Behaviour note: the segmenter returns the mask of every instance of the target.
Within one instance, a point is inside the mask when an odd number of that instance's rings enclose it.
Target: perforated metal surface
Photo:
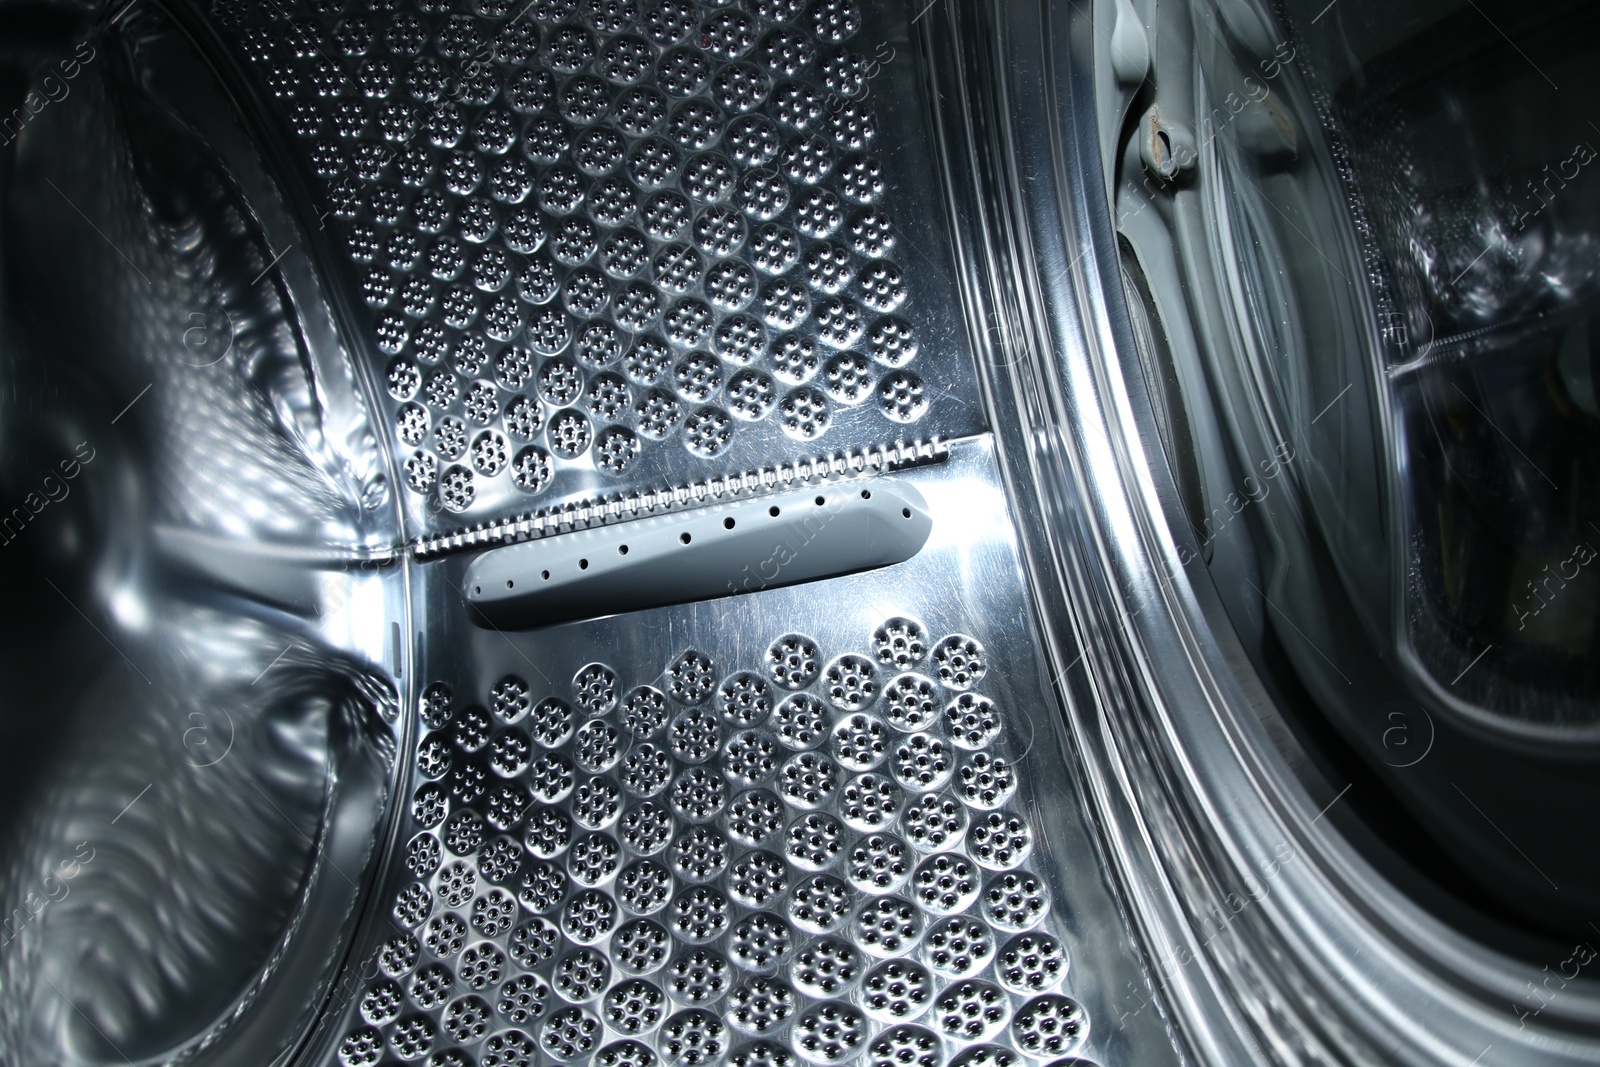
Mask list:
[[[708,1063],[740,1040],[787,1036],[787,1043],[750,1045],[740,1055],[832,1065],[866,1054],[868,1064],[934,1063],[943,1044],[1009,1039],[1005,1047],[1053,1057],[1079,1048],[1088,1022],[1076,1000],[1053,993],[1067,973],[1067,953],[1049,927],[1050,891],[1028,864],[1036,830],[1015,805],[1016,768],[994,749],[1005,719],[993,701],[976,692],[989,660],[977,638],[957,633],[938,640],[916,619],[896,617],[822,667],[811,639],[783,634],[752,662],[722,666],[694,647],[664,663],[588,664],[530,708],[537,686],[512,673],[479,693],[436,681],[424,692],[414,835],[404,849],[409,880],[391,898],[398,932],[384,949],[396,961],[361,995],[361,1021],[340,1046],[344,1063],[373,1062],[384,1041],[403,1058],[440,1037],[482,1047],[482,1062],[524,1062],[536,1046],[554,1060],[648,1054],[624,1042],[646,1035],[670,1064]],[[805,646],[811,667],[798,675],[790,668],[793,647]],[[414,1007],[442,1013],[405,1017],[405,980]],[[921,701],[908,718],[906,692]]]
[[[1090,851],[1032,641],[1020,613],[1021,577],[986,448],[977,442],[913,477],[935,513],[935,540],[913,561],[883,571],[703,605],[662,609],[524,634],[478,631],[422,636],[426,672],[417,709],[417,749],[399,855],[359,954],[368,976],[329,1017],[334,1058],[348,1067],[428,1054],[436,1064],[566,1062],[692,1067],[710,1063],[903,1067],[1049,1062],[1091,1047],[1100,1056],[1139,1045],[1139,1028],[1159,1023],[1153,1013],[1126,1029],[1111,1014],[1112,995],[1138,972]],[[460,610],[447,580],[433,586],[441,613]],[[463,558],[428,564],[435,575],[460,573]]]
[[[885,135],[868,93],[909,104],[916,96],[904,45],[862,40],[863,12],[854,0],[649,1],[481,0],[469,9],[437,0],[247,4],[217,0],[212,17],[230,28],[316,179],[323,225],[350,264],[349,282],[382,388],[414,522],[429,534],[566,500],[768,466],[798,456],[976,430],[970,358],[941,308],[954,303],[948,275],[916,243],[937,214],[932,171],[901,127]],[[906,16],[892,11],[867,14],[891,28]]]
[[[391,860],[309,1051],[348,1067],[398,1060],[483,1067],[582,1062],[604,1067],[829,1067],[1010,1067],[1091,1053],[1114,1064],[1171,1054],[1155,1011],[1116,1018],[1116,997],[1141,987],[1139,968],[1091,847],[1048,680],[1042,677],[1005,501],[983,431],[909,27],[915,10],[841,0],[541,0],[458,9],[436,1],[302,4],[213,4],[310,174],[323,228],[307,240],[339,251],[344,286],[393,431],[417,565],[412,737]],[[433,555],[490,541],[480,525],[547,508],[519,537],[560,530],[593,499],[655,501],[673,484],[756,489],[810,471],[819,493],[894,467],[930,500],[935,534],[917,557],[889,569],[707,604],[643,611],[520,634],[473,628],[462,609],[463,556]]]

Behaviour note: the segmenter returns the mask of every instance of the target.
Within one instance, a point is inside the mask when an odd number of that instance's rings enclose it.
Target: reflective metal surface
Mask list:
[[[7,1063],[226,1062],[285,1056],[319,1013],[382,849],[391,797],[403,656],[383,620],[405,618],[401,566],[388,562],[399,534],[382,459],[367,437],[367,406],[330,319],[315,271],[274,258],[298,233],[206,68],[162,20],[132,14],[98,31],[67,9],[0,7],[8,122],[0,216],[0,426],[4,503],[6,805],[0,884],[0,1059]]]
[[[399,853],[355,954],[362,978],[331,1009],[318,1040],[344,1063],[377,1062],[383,1050],[478,1048],[480,1059],[617,1062],[958,1063],[1049,1060],[1084,1051],[1105,1063],[1175,1063],[1157,1012],[1119,1021],[1117,998],[1140,978],[1089,834],[1074,777],[1060,772],[1069,742],[1049,708],[1048,682],[1024,612],[1020,570],[988,448],[977,440],[956,448],[947,464],[905,476],[928,502],[932,539],[913,560],[885,570],[699,605],[666,608],[529,632],[487,631],[463,625],[463,557],[445,558],[427,572],[416,753]]]
[[[1447,903],[1421,896],[1370,861],[1362,827],[1348,809],[1362,786],[1313,758],[1239,637],[1229,605],[1257,598],[1257,618],[1274,609],[1235,572],[1208,569],[1200,534],[1187,527],[1184,457],[1164,455],[1155,392],[1167,386],[1142,360],[1123,308],[1125,289],[1112,219],[1100,200],[1072,192],[1107,180],[1124,132],[1149,115],[1140,96],[1157,41],[1171,49],[1160,85],[1183,101],[1194,86],[1194,56],[1222,26],[1200,24],[1193,39],[1173,33],[1142,5],[1097,4],[1095,16],[1008,4],[998,33],[977,17],[950,21],[988,59],[967,62],[968,79],[1003,78],[1011,94],[959,132],[971,140],[976,193],[956,201],[992,235],[973,289],[997,317],[990,330],[1007,381],[994,418],[1046,627],[1055,630],[1097,809],[1115,829],[1116,858],[1149,952],[1146,963],[1175,1012],[1180,1040],[1203,1062],[1578,1063],[1596,1059],[1596,988],[1581,966],[1584,944],[1545,942],[1542,961],[1506,953],[1478,927],[1459,926]],[[1503,838],[1478,869],[1524,879],[1526,859],[1501,856]],[[1382,707],[1367,746],[1399,763]],[[1165,319],[1173,349],[1195,348],[1194,329],[1177,316]],[[1135,144],[1132,159],[1159,186],[1162,157]],[[1488,763],[1481,778],[1457,782],[1468,791],[1495,789]],[[1553,802],[1541,819],[1558,825],[1572,814]],[[1197,429],[1209,415],[1202,405],[1187,412]],[[1249,5],[1222,5],[1232,17],[1253,13]],[[1242,419],[1251,413],[1219,404],[1222,416]],[[1161,12],[1181,22],[1190,12],[1163,6]]]
[[[1600,871],[1588,832],[1546,814],[1593,807],[1600,778],[1587,722],[1596,712],[1586,644],[1598,607],[1589,583],[1588,459],[1593,426],[1576,373],[1589,357],[1582,325],[1592,296],[1583,259],[1597,199],[1575,183],[1549,211],[1528,218],[1516,268],[1473,235],[1494,230],[1506,184],[1580,128],[1588,66],[1550,45],[1558,26],[1582,40],[1587,9],[1547,6],[1502,22],[1531,51],[1523,56],[1467,5],[1412,9],[1401,22],[1358,2],[1315,24],[1315,11],[1287,11],[1241,30],[1249,5],[1203,4],[1162,18],[1152,74],[1159,86],[1121,154],[1117,216],[1130,269],[1153,284],[1148,313],[1189,333],[1167,356],[1181,431],[1162,425],[1162,448],[1179,475],[1186,519],[1255,671],[1322,773],[1356,785],[1348,809],[1364,823],[1368,857],[1462,929],[1532,960],[1591,933],[1586,923],[1600,901]],[[1150,185],[1137,151],[1151,128],[1181,140],[1193,126],[1174,180]],[[1539,72],[1545,68],[1568,85],[1558,94]],[[1188,92],[1194,61],[1204,77]]]
[[[1161,1012],[1119,1010],[1145,983],[1085,805],[1038,642],[962,319],[916,11],[892,5],[673,2],[508,8],[128,5],[93,22],[69,9],[12,8],[11,83],[27,117],[7,146],[2,224],[8,474],[20,499],[36,473],[51,510],[29,510],[4,571],[22,608],[6,677],[29,681],[6,721],[31,772],[16,779],[4,878],[18,901],[0,983],[0,1060],[31,1063],[170,1062],[744,1064],[1177,1063]],[[474,625],[463,590],[473,547],[597,526],[700,522],[706,503],[870,490],[887,470],[927,501],[927,542],[907,561],[847,577],[522,632]]]
[[[1307,742],[1276,672],[1311,652],[1267,643],[1274,597],[1308,628],[1338,629],[1320,570],[1293,567],[1246,596],[1260,554],[1242,527],[1205,537],[1228,480],[1198,443],[1256,417],[1260,382],[1229,381],[1224,405],[1193,405],[1204,322],[1169,313],[1185,233],[1218,233],[1243,170],[1184,226],[1168,223],[1211,186],[1173,149],[1229,42],[1289,65],[1254,4],[1177,5],[814,0],[135,1],[114,7],[0,1],[0,486],[0,574],[8,593],[0,954],[0,1062],[615,1067],[1040,1067],[1258,1063],[1569,1064],[1600,1061],[1600,997],[1567,946],[1540,969],[1377,863],[1359,817],[1374,803]],[[847,493],[850,514],[917,527],[894,551],[783,532],[765,557],[746,520]],[[698,545],[689,569],[671,542],[595,596],[587,549],[665,533]],[[1278,275],[1241,270],[1188,294],[1197,304],[1249,289],[1229,323],[1270,333]],[[1272,508],[1339,518],[1346,500],[1324,484],[1308,505],[1296,453],[1274,453]],[[486,617],[481,592],[555,567],[565,592]],[[1285,165],[1284,124],[1246,120],[1229,134],[1273,166]],[[716,590],[703,580],[754,557],[778,575]],[[1331,420],[1349,479],[1380,458]],[[1393,726],[1358,698],[1349,722]],[[1326,395],[1288,384],[1295,412]],[[1496,843],[1484,879],[1512,869]]]
[[[383,406],[405,469],[408,513],[420,533],[437,533],[558,504],[778,462],[795,454],[970,432],[978,427],[971,368],[960,343],[928,129],[914,108],[878,108],[875,101],[919,99],[904,17],[893,5],[766,5],[491,3],[466,11],[442,3],[399,9],[300,11],[222,3],[214,13],[259,75],[275,119],[314,173],[328,238],[350,258],[346,274],[361,290],[363,333],[390,400]]]

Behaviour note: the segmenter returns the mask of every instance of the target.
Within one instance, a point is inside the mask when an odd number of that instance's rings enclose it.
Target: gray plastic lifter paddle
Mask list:
[[[748,593],[890,565],[913,557],[928,539],[932,526],[925,500],[912,485],[892,478],[829,484],[793,492],[542,538],[486,551],[468,566],[464,588],[474,621],[497,628],[524,628],[627,611]]]

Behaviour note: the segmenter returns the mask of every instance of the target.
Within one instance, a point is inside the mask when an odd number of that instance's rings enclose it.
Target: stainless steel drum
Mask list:
[[[1539,1020],[1481,1008],[1534,970],[1424,916],[1400,938],[1385,909],[1419,907],[1353,846],[1330,779],[1304,754],[1215,598],[1252,572],[1234,556],[1211,571],[1190,522],[1224,480],[1202,441],[1216,426],[1174,371],[1198,345],[1170,308],[1175,280],[1131,207],[1182,216],[1197,180],[1171,151],[1186,129],[1151,101],[1204,43],[1163,37],[1155,5],[795,0],[0,0],[0,579],[7,584],[0,913],[0,1064],[426,1064],[430,1067],[1034,1067],[1353,1062],[1496,1062],[1579,1063],[1599,1050],[1582,981]],[[1231,0],[1216,17],[1237,25],[1307,27],[1304,15]],[[1338,504],[1293,468],[1281,499]],[[1552,725],[1522,703],[1509,716],[1534,733]],[[1380,461],[1365,443],[1344,457],[1358,474]],[[1324,610],[1302,589],[1290,618]]]

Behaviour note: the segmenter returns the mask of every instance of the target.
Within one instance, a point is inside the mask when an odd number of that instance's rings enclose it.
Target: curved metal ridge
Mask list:
[[[1126,323],[1118,289],[1106,284],[1108,219],[1097,201],[1070,188],[1097,188],[1096,160],[1083,143],[1074,108],[1085,90],[1090,15],[1067,16],[1068,27],[1055,26],[1042,5],[1016,5],[990,20],[973,6],[963,6],[950,25],[964,52],[950,64],[974,81],[990,81],[1002,98],[985,124],[952,128],[955,162],[978,180],[970,208],[983,229],[978,251],[983,269],[967,299],[992,306],[988,340],[1014,349],[990,353],[988,401],[1040,613],[1088,792],[1096,804],[1104,861],[1128,904],[1148,983],[1119,998],[1120,1021],[1152,1010],[1164,1014],[1186,1059],[1207,1065],[1305,1061],[1278,1040],[1276,1024],[1234,999],[1225,964],[1254,957],[1253,947],[1241,944],[1241,929],[1260,917],[1263,906],[1206,936],[1201,920],[1228,889],[1214,884],[1216,843],[1192,817],[1181,758],[1175,767],[1160,735],[1172,705],[1163,697],[1184,671],[1156,675],[1158,665],[1186,663],[1171,641],[1151,640],[1153,591],[1135,579],[1146,567],[1142,504],[1129,487],[1160,496],[1167,476],[1160,452],[1138,448],[1152,434],[1118,434],[1133,422],[1125,406],[1137,404],[1136,383],[1112,379]],[[1006,116],[1032,111],[1044,136],[1024,138]],[[1209,697],[1183,705],[1208,718]],[[1295,1013],[1299,1005],[1279,1000],[1273,1011]]]
[[[1085,472],[1084,437],[1103,448],[1111,443],[1097,412],[1066,396],[1055,377],[1069,363],[1083,360],[1100,339],[1084,316],[1081,286],[1094,286],[1104,268],[1090,235],[1074,250],[1073,231],[1094,233],[1087,197],[1069,197],[1054,186],[1065,179],[1050,167],[1018,161],[1010,117],[1032,93],[1054,103],[1041,70],[1052,36],[1047,16],[1034,4],[1032,24],[1019,34],[1004,13],[976,4],[950,5],[922,24],[929,63],[943,90],[936,99],[968,102],[940,114],[945,155],[945,190],[953,217],[969,220],[955,238],[971,247],[962,295],[969,321],[984,324],[973,337],[984,372],[979,378],[1037,609],[1034,617],[1071,737],[1074,765],[1094,814],[1099,861],[1122,901],[1141,965],[1143,983],[1128,982],[1116,994],[1117,1026],[1131,1033],[1140,1018],[1158,1014],[1183,1063],[1242,1064],[1262,1061],[1199,954],[1176,975],[1160,975],[1155,959],[1188,940],[1182,905],[1161,850],[1172,833],[1156,794],[1167,788],[1142,776],[1151,769],[1123,733],[1125,716],[1137,720],[1142,698],[1121,649],[1131,610],[1119,605],[1112,576],[1097,565],[1097,514],[1122,496],[1112,485],[1097,486]],[[1030,213],[1020,196],[1023,189],[1073,207],[1060,222]],[[1036,51],[1024,61],[1006,54],[1011,37],[1031,42]],[[1059,123],[1048,110],[1033,113],[1041,129],[1054,130]],[[1042,281],[1072,276],[1061,297]],[[1093,288],[1097,298],[1115,302],[1119,292]]]
[[[644,516],[686,510],[727,499],[780,492],[800,485],[880,473],[943,462],[950,454],[951,443],[936,438],[833,453],[673,486],[576,501],[453,532],[417,539],[411,549],[419,560],[495,544],[532,540],[572,530],[621,523]]]
[[[1098,826],[1101,855],[1137,929],[1148,985],[1118,997],[1119,1023],[1148,1011],[1163,1012],[1188,1062],[1233,1066],[1250,1063],[1563,1064],[1595,1061],[1594,1012],[1576,984],[1537,1019],[1510,1010],[1524,983],[1536,990],[1542,973],[1447,927],[1365,861],[1338,829],[1343,781],[1304,782],[1294,766],[1294,744],[1217,610],[1217,588],[1194,550],[1197,537],[1163,518],[1179,506],[1139,379],[1118,357],[1131,349],[1105,202],[1090,191],[1104,180],[1088,118],[1095,28],[1091,13],[1020,1],[1003,8],[964,3],[940,8],[942,41],[930,45],[950,70],[944,99],[984,102],[961,78],[1001,97],[978,122],[955,108],[946,114],[954,211],[967,213],[978,265],[966,294],[969,317],[985,323],[985,399],[1055,675]]]

